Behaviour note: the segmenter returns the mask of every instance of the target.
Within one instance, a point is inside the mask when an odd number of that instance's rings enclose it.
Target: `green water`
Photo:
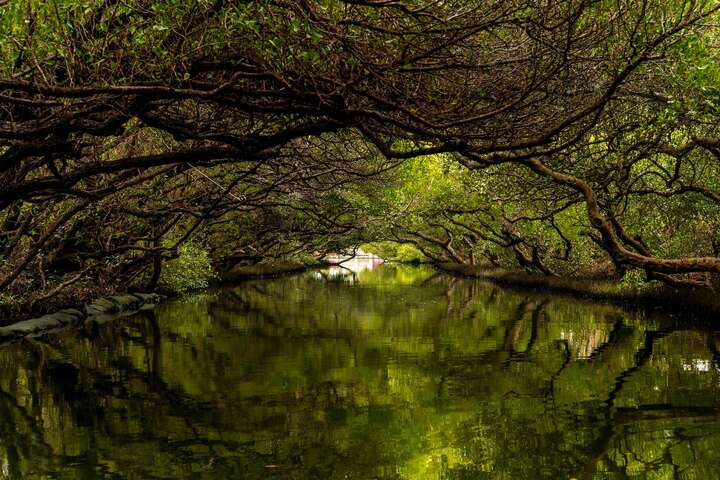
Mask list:
[[[0,478],[257,479],[700,479],[720,479],[720,334],[711,327],[713,319],[687,319],[656,313],[629,313],[618,308],[545,295],[511,291],[476,281],[454,279],[423,268],[387,266],[353,275],[307,274],[283,279],[252,282],[167,303],[137,316],[5,346],[0,349]]]

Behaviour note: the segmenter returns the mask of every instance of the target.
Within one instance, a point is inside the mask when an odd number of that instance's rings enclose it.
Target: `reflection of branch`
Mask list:
[[[627,332],[631,332],[632,330],[625,327],[622,316],[619,316],[615,321],[606,341],[598,345],[590,354],[588,358],[589,361],[594,361],[600,358],[601,355],[610,347],[617,344]]]
[[[531,352],[534,345],[537,340],[538,334],[538,326],[540,318],[544,311],[545,307],[549,304],[550,300],[545,300],[539,304],[533,312],[532,316],[531,325],[531,335],[529,340],[523,352],[522,351],[523,357],[527,355]]]
[[[694,418],[710,418],[715,419],[720,418],[720,407],[689,406],[685,407],[678,407],[668,404],[649,404],[629,408],[621,407],[616,409],[614,419],[614,424],[619,425],[631,424],[637,422],[644,421],[683,418],[687,419]]]
[[[571,362],[571,356],[568,339],[564,339],[560,341],[563,348],[563,362],[558,370],[551,376],[549,384],[544,394],[545,399],[552,396],[553,404],[555,399],[554,396],[554,390],[555,382]]]
[[[40,446],[44,453],[52,455],[52,448],[46,441],[44,437],[45,427],[39,424],[34,417],[29,414],[25,407],[20,404],[15,396],[1,389],[0,390],[0,411],[4,420],[15,419],[14,425],[12,425],[12,434],[18,434],[22,436],[32,436],[31,444],[35,446]],[[17,422],[18,418],[12,414],[12,410],[16,410],[18,414],[26,423],[23,429]],[[10,432],[4,430],[3,435],[3,442],[7,448],[7,440]],[[25,446],[25,451],[32,451],[32,448]],[[21,433],[24,429],[25,435]],[[5,422],[0,422],[1,426]]]
[[[426,286],[436,279],[442,277],[446,276],[445,275],[440,273],[441,272],[435,272],[430,276],[423,280],[419,285],[420,287],[424,287]]]
[[[606,417],[610,418],[612,408],[614,407],[614,403],[621,390],[631,375],[642,368],[652,356],[655,341],[668,335],[673,332],[671,331],[652,331],[646,332],[643,346],[636,352],[634,365],[620,373],[616,378],[614,387],[610,392],[605,403],[606,407]]]
[[[587,462],[584,469],[587,478],[591,478],[596,471],[598,462],[606,450],[615,434],[614,428],[616,419],[614,415],[617,411],[614,406],[615,401],[630,376],[642,368],[652,356],[655,341],[669,335],[675,329],[671,329],[660,331],[646,331],[645,338],[643,346],[635,353],[633,366],[628,368],[619,374],[616,378],[614,386],[608,395],[604,403],[604,411],[605,423],[600,429],[599,435],[588,447],[590,452],[597,452]]]
[[[716,369],[720,369],[720,353],[715,342],[715,336],[711,333],[707,333],[707,340],[706,344],[708,349],[712,355],[712,362]]]
[[[332,266],[334,266],[341,269],[346,270],[352,274],[354,274],[354,273],[350,268],[346,267],[341,264],[336,264]]]
[[[349,271],[352,278],[354,284],[357,280],[357,276],[356,272],[355,272],[349,268],[341,264],[345,262],[343,262],[333,265],[334,266],[341,269]]]
[[[517,306],[515,314],[506,329],[503,341],[503,349],[509,352],[510,356],[507,362],[510,362],[515,352],[514,345],[522,331],[522,322],[531,307],[528,299],[525,299]]]
[[[532,308],[530,338],[522,351],[515,350],[515,344],[522,336],[524,329],[524,320],[530,308],[526,307],[527,299],[521,304],[522,312],[519,307],[516,317],[508,329],[505,336],[504,345],[505,350],[509,352],[509,357],[505,363],[505,367],[509,367],[512,362],[525,360],[530,353],[538,337],[538,326],[542,313],[550,301],[546,299]]]

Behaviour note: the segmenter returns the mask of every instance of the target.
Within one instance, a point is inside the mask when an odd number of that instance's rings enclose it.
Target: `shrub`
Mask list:
[[[205,288],[209,285],[209,281],[216,276],[215,274],[208,251],[201,246],[191,242],[182,245],[178,251],[178,257],[168,261],[164,262],[159,284],[163,288],[181,294],[194,290]]]

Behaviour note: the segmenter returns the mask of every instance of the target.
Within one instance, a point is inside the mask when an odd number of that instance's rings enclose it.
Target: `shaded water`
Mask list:
[[[326,272],[253,282],[168,303],[133,317],[0,348],[0,478],[368,479],[704,479],[720,478],[720,333],[698,321],[679,320],[669,315],[630,313],[614,307],[503,289],[481,282],[455,279],[424,269],[388,265],[355,274]]]

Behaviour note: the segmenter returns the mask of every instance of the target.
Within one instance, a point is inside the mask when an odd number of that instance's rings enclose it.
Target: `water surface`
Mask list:
[[[356,273],[339,269],[274,280],[255,281],[170,302],[133,317],[5,346],[0,349],[0,478],[123,479],[459,479],[720,479],[720,334],[712,327],[714,319],[690,319],[656,313],[640,313],[561,297],[508,290],[477,281],[455,279],[427,269],[388,265]]]

